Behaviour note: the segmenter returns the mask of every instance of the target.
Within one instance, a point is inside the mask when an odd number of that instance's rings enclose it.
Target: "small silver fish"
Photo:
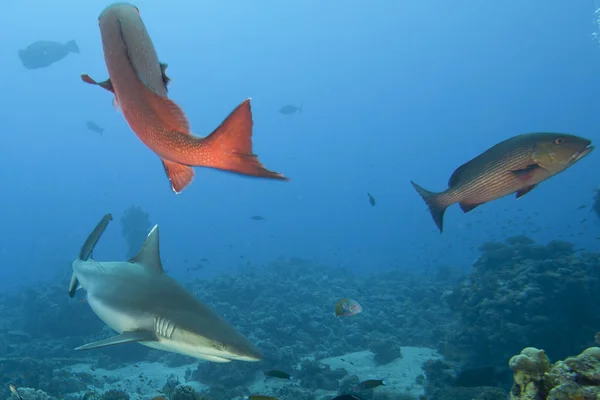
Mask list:
[[[11,392],[21,400],[23,400],[23,398],[18,391],[14,385],[10,384],[9,383],[9,388]]]

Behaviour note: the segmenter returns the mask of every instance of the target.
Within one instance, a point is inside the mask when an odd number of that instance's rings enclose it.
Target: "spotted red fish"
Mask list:
[[[167,65],[160,63],[151,39],[141,18],[137,7],[122,2],[108,7],[100,14],[99,21],[105,60],[110,79],[100,83],[86,75],[81,75],[84,82],[101,86],[115,95],[115,105],[120,107],[130,127],[144,144],[160,157],[173,190],[178,193],[191,183],[194,176],[193,166],[208,167],[250,176],[283,180],[288,180],[282,174],[266,169],[252,150],[252,116],[249,98],[243,102],[205,139],[192,135],[185,114],[167,95],[169,79],[165,73]]]

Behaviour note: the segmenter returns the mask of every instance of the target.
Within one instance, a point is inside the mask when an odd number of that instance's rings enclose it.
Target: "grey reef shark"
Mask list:
[[[250,361],[261,361],[262,355],[258,348],[226,321],[197,299],[176,281],[164,272],[159,251],[159,235],[158,224],[153,227],[138,254],[129,261],[98,262],[92,258],[93,249],[113,217],[107,213],[87,238],[77,258],[72,264],[73,274],[69,289],[69,296],[73,298],[78,288],[86,290],[88,303],[97,316],[119,334],[108,338],[80,346],[75,350],[84,350],[135,342],[153,348],[177,353],[214,362],[229,362],[233,360]]]

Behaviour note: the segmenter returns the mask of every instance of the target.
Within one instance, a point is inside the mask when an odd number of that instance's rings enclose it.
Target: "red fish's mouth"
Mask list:
[[[584,148],[579,152],[574,154],[571,158],[570,163],[574,163],[578,161],[590,153],[594,148],[594,146],[588,145],[588,146]]]

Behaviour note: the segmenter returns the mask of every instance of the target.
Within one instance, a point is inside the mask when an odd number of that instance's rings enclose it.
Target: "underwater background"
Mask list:
[[[172,399],[235,399],[257,392],[283,399],[328,399],[345,393],[360,380],[386,378],[390,386],[355,394],[361,398],[475,398],[463,388],[488,387],[499,399],[507,396],[513,382],[508,360],[530,345],[546,351],[553,362],[595,346],[594,335],[600,328],[600,207],[596,203],[600,160],[595,152],[516,201],[512,194],[465,214],[455,205],[446,212],[444,234],[440,234],[410,180],[436,192],[446,189],[448,176],[459,166],[504,139],[528,132],[562,132],[600,140],[600,30],[598,5],[593,1],[363,1],[137,1],[138,8],[162,62],[168,63],[169,97],[184,109],[195,135],[206,136],[245,98],[252,98],[253,148],[264,164],[286,174],[289,183],[243,177],[206,168],[195,168],[196,179],[183,193],[173,194],[158,158],[136,138],[121,113],[111,105],[112,94],[81,83],[82,72],[104,80],[107,75],[97,18],[107,2],[5,0],[0,20],[4,144],[0,147],[0,178],[4,186],[0,257],[0,396],[12,397],[8,384],[16,385],[24,398],[152,398],[161,394]],[[115,217],[93,254],[98,260],[123,260],[135,255],[154,223],[161,227],[160,251],[166,272],[251,339],[266,355],[261,363],[210,363],[134,345],[75,353],[73,348],[111,334],[86,303],[67,298],[71,264],[94,225],[108,211]],[[17,53],[38,40],[65,43],[75,39],[79,50],[44,68],[28,69]],[[364,311],[350,319],[335,318],[334,306],[342,298],[358,300]],[[268,369],[289,371],[295,381],[260,386]],[[157,376],[139,379],[145,368]]]

